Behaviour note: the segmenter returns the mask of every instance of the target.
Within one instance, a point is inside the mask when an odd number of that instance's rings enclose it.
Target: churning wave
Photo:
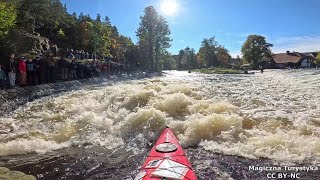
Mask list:
[[[29,103],[16,110],[11,118],[0,118],[0,124],[11,130],[0,134],[0,156],[29,153],[31,152],[42,153],[70,146],[84,146],[97,145],[109,149],[126,147],[138,153],[140,144],[154,141],[165,126],[171,127],[185,148],[191,146],[230,155],[236,155],[254,159],[264,157],[283,162],[303,162],[319,164],[320,160],[320,102],[320,96],[317,91],[320,85],[320,77],[314,75],[310,72],[274,71],[253,75],[205,75],[171,71],[164,77],[134,81],[123,83],[119,82],[114,85],[94,89],[80,90],[62,94],[56,97],[47,97]]]

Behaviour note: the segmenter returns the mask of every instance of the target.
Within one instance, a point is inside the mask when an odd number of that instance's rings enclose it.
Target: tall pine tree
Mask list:
[[[161,16],[157,12],[154,7],[150,6],[144,9],[144,15],[140,17],[141,21],[140,26],[136,32],[139,40],[139,44],[140,48],[145,49],[140,53],[144,54],[141,56],[144,57],[148,60],[148,66],[150,70],[157,71],[161,71],[161,67],[160,60],[166,49],[170,47],[170,31],[169,26],[166,20]]]

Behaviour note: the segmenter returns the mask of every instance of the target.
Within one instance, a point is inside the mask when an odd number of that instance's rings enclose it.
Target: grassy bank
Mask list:
[[[0,167],[0,179],[7,180],[14,180],[18,179],[21,180],[35,180],[37,179],[33,176],[24,174],[24,173],[17,171],[11,171],[7,168],[3,167]]]
[[[197,69],[193,71],[198,72],[206,74],[243,74],[244,72],[244,71],[232,69],[222,68],[218,68],[214,67],[216,68],[211,68]]]

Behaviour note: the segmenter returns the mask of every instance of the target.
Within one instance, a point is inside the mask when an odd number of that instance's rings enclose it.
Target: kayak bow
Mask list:
[[[185,153],[180,143],[170,128],[166,128],[162,133],[153,147],[149,154],[149,155],[143,164],[140,171],[136,176],[135,180],[197,180],[197,178]]]

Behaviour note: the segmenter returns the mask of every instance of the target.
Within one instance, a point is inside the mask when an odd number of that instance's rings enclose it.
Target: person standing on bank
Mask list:
[[[22,87],[26,85],[26,65],[25,63],[26,59],[24,56],[20,61],[18,66],[20,75],[20,86],[22,86]]]
[[[10,86],[13,87],[15,86],[16,76],[16,63],[14,58],[14,54],[12,53],[10,54],[9,55],[9,59],[8,74]]]
[[[39,75],[38,70],[39,72],[39,68],[37,64],[37,63],[40,57],[38,56],[34,59],[32,60],[34,61],[32,61],[34,65],[34,73],[33,71],[34,79],[34,83],[35,85],[39,84]]]
[[[77,64],[74,58],[72,58],[72,62],[69,64],[70,68],[70,78],[73,79],[77,79],[77,72],[76,74],[77,70]]]
[[[46,62],[43,58],[43,56],[40,56],[36,63],[38,72],[39,84],[47,83],[46,82],[46,78],[47,80],[46,75],[47,64]]]
[[[48,57],[47,55],[47,60],[48,70],[47,68],[48,74],[48,81],[51,83],[55,82],[55,62],[54,57],[52,53],[49,53]]]
[[[32,60],[30,57],[26,63],[27,71],[27,81],[28,85],[34,85],[35,83],[35,64]]]

